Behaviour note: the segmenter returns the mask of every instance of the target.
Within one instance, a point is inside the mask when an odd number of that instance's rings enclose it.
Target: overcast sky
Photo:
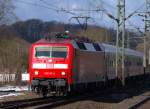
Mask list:
[[[89,24],[93,24],[105,26],[109,27],[110,25],[111,27],[115,26],[115,22],[111,19],[107,17],[104,13],[100,12],[84,12],[74,11],[72,12],[77,14],[75,15],[73,15],[66,12],[60,11],[59,10],[63,9],[68,10],[72,10],[83,9],[87,10],[100,9],[105,9],[110,13],[115,16],[116,16],[116,10],[117,0],[13,0],[15,7],[15,12],[17,16],[20,20],[25,20],[35,18],[40,19],[44,21],[49,21],[54,20],[63,22],[68,23],[74,23],[76,22],[74,19],[70,20],[69,19],[74,16],[80,16],[78,15],[85,16],[89,16],[93,19],[89,19]],[[126,0],[126,16],[138,9],[139,11],[143,11],[144,9],[144,1],[146,0]],[[131,23],[136,25],[137,26],[142,27],[143,25],[142,19],[136,15],[129,19]],[[128,27],[128,20],[126,24]]]

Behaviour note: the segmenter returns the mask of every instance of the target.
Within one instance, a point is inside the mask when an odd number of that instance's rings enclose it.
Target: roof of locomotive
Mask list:
[[[66,44],[71,43],[69,44],[74,44],[75,40],[77,42],[84,42],[93,43],[94,41],[87,38],[88,37],[74,35],[72,34],[69,35],[65,33],[52,33],[52,34],[50,37],[49,35],[44,37],[45,38],[38,40],[40,41],[38,41],[33,44],[43,44],[48,43],[46,44],[53,43],[57,43]]]
[[[42,38],[44,39],[41,39],[33,44],[44,44],[57,43],[61,43],[66,44],[71,43],[71,40],[67,39],[68,40],[64,39],[66,40],[62,39],[48,39]]]

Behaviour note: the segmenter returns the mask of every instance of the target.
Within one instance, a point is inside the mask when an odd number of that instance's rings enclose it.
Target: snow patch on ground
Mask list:
[[[0,87],[0,99],[4,99],[2,98],[7,97],[16,96],[23,95],[25,94],[20,92],[24,91],[28,91],[28,86],[13,86],[8,85]]]
[[[24,95],[23,93],[10,93],[8,94],[0,95],[0,99],[4,98],[5,97],[15,96]]]
[[[27,91],[28,90],[28,86],[2,86],[4,87],[0,87],[0,91]]]

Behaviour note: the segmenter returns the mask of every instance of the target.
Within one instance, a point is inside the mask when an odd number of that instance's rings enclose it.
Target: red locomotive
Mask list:
[[[121,77],[121,73],[116,76],[115,69],[115,53],[116,49],[115,46],[105,44],[95,43],[91,41],[77,41],[73,39],[68,37],[64,38],[53,38],[49,39],[49,38],[42,39],[37,42],[33,43],[31,48],[30,55],[30,83],[33,91],[43,94],[44,96],[48,94],[48,93],[55,94],[67,94],[67,92],[76,91],[90,87],[96,87],[101,86],[101,84],[106,82],[110,80],[114,80],[118,77]],[[143,53],[128,49],[125,50],[126,53],[125,70],[126,72],[124,77],[128,78],[145,74],[144,73],[143,66]]]

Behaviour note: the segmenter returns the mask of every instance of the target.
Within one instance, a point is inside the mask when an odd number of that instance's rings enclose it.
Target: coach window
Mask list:
[[[113,61],[111,59],[111,68],[113,65]]]
[[[111,56],[110,63],[110,67],[113,67],[113,61]]]
[[[106,62],[107,68],[109,65],[109,57],[110,56],[106,55]]]
[[[110,56],[110,55],[108,55],[108,67],[110,67],[110,61],[111,63]]]
[[[142,66],[142,62],[140,58],[137,63],[137,66]]]
[[[85,43],[77,42],[78,47],[83,50],[86,50],[86,48],[84,44]]]
[[[115,59],[113,62],[113,67],[115,67]]]
[[[125,61],[125,66],[128,66],[128,61]]]
[[[141,63],[141,67],[143,64],[143,59],[140,59]]]
[[[132,57],[130,59],[131,64],[134,65],[134,61]]]
[[[138,59],[136,56],[134,59],[135,64],[134,62],[135,67],[136,65],[137,67]]]

